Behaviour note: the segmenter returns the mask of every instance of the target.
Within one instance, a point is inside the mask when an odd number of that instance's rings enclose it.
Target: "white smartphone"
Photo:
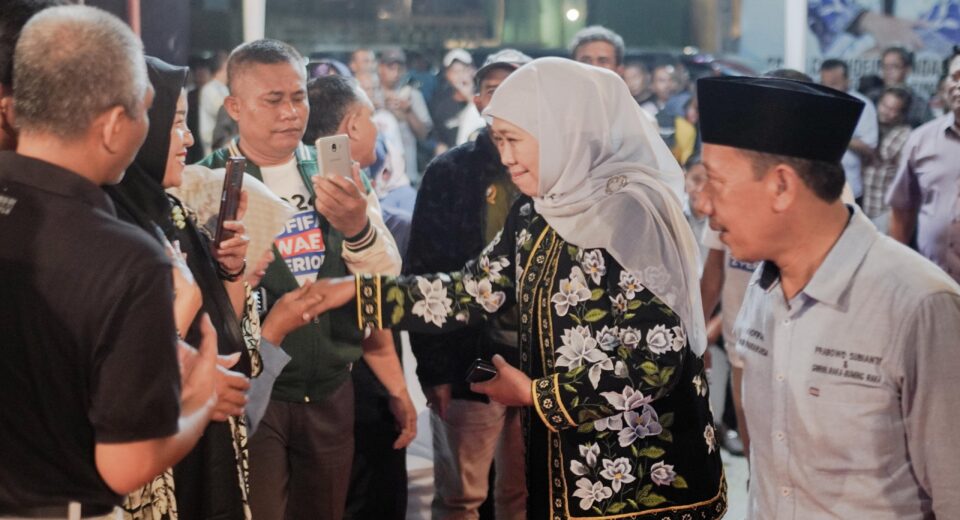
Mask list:
[[[352,178],[352,164],[349,146],[349,140],[347,134],[340,134],[331,136],[323,137],[318,138],[315,142],[320,168],[323,175],[339,175],[348,178]]]

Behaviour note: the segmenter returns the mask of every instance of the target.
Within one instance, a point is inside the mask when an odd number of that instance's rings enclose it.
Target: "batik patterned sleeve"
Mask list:
[[[356,305],[360,327],[391,328],[428,333],[453,331],[467,325],[475,325],[512,306],[515,300],[514,265],[515,236],[513,220],[509,218],[505,227],[485,248],[476,259],[472,260],[458,272],[392,277],[362,275],[356,276],[357,294]]]
[[[536,411],[546,426],[554,431],[574,427],[583,432],[610,430],[618,435],[622,443],[630,444],[635,438],[661,435],[672,419],[659,418],[651,403],[669,393],[680,377],[685,356],[689,351],[686,333],[673,311],[646,288],[660,283],[669,275],[663,266],[654,266],[638,273],[623,270],[614,259],[601,250],[580,250],[566,270],[559,261],[558,283],[551,301],[553,309],[548,327],[554,331],[551,345],[544,345],[544,357],[553,359],[553,372],[532,382]]]

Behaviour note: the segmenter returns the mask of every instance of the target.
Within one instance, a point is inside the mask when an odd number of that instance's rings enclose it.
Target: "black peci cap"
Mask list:
[[[728,146],[761,152],[838,164],[848,146],[864,106],[863,102],[848,94],[817,84],[777,78],[724,77],[699,79],[697,83],[701,138],[704,143]]]

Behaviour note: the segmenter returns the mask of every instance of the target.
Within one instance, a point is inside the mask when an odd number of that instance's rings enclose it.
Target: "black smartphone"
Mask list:
[[[469,370],[466,377],[466,381],[470,383],[477,383],[487,381],[494,378],[497,374],[497,371],[494,365],[479,358],[474,361]]]
[[[222,242],[233,237],[234,232],[224,229],[223,223],[227,221],[236,220],[238,211],[245,166],[245,157],[230,157],[227,161],[219,211],[217,229],[215,237],[215,247],[219,248]]]

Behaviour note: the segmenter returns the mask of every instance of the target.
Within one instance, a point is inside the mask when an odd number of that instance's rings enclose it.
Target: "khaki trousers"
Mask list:
[[[495,462],[494,507],[497,520],[525,520],[527,496],[524,461],[524,446],[520,424],[520,411],[494,402],[488,404],[476,401],[452,399],[448,407],[446,420],[441,420],[436,413],[431,412],[431,425],[433,432],[435,494],[431,507],[434,520],[473,520],[479,518],[479,508],[488,495],[491,463]]]

